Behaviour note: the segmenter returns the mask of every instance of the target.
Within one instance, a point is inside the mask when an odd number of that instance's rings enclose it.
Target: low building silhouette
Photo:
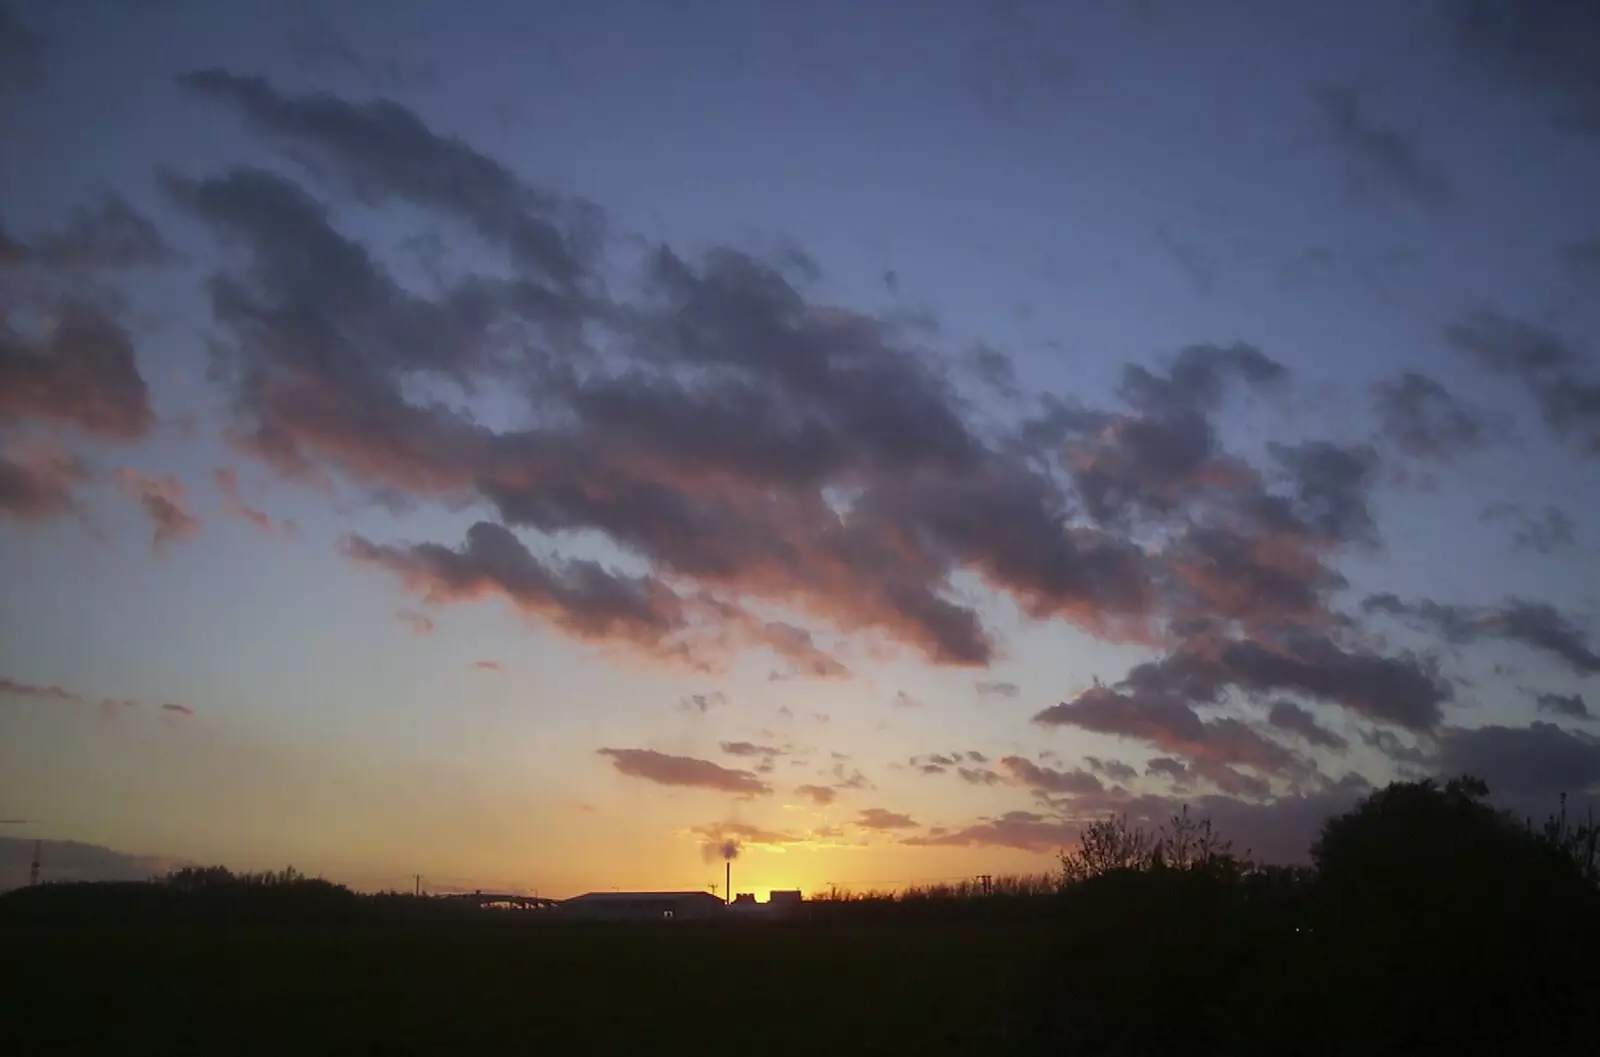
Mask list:
[[[559,911],[564,916],[580,920],[616,921],[705,920],[720,916],[725,908],[722,900],[708,892],[593,892],[567,899],[560,904]]]

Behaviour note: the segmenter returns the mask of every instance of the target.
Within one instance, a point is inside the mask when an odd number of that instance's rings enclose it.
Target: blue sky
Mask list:
[[[0,809],[12,837],[83,840],[139,856],[304,868],[358,884],[511,885],[559,893],[609,886],[694,887],[717,880],[705,846],[735,836],[750,888],[916,880],[1046,867],[1083,818],[1200,803],[1256,846],[1294,855],[1307,813],[1348,803],[1365,783],[1470,765],[1530,811],[1599,784],[1593,582],[1600,268],[1600,87],[1575,44],[1598,31],[1580,3],[1505,18],[1497,4],[1174,3],[692,4],[150,4],[85,12],[13,0],[0,27],[11,75],[0,86],[3,320],[0,413]],[[568,561],[588,558],[693,625],[691,664],[626,622],[592,623],[602,593]],[[56,334],[75,306],[123,335],[143,390],[116,386]],[[308,202],[392,291],[363,303],[350,275],[283,218],[287,200]],[[516,232],[548,223],[582,264],[571,283],[507,251]],[[539,573],[449,556],[476,522],[509,530]],[[781,678],[772,621],[803,629],[832,674]],[[929,648],[933,605],[981,622],[987,646]],[[520,281],[584,322],[560,334],[506,298]],[[751,342],[752,282],[800,309]],[[270,426],[307,456],[299,471],[239,438]],[[109,251],[107,201],[139,219],[133,255]],[[691,513],[704,532],[677,533],[617,497]],[[477,289],[488,329],[439,313]],[[405,433],[381,433],[385,394],[410,403]],[[265,405],[249,378],[293,386],[295,404]],[[1141,405],[1130,364],[1171,383]],[[694,285],[659,286],[664,246]],[[675,331],[692,289],[705,331]],[[243,290],[253,308],[230,317],[218,288]],[[131,417],[111,430],[92,411],[109,399]],[[973,366],[980,350],[1011,379],[997,387]],[[850,517],[816,521],[822,491]],[[1264,599],[1269,580],[1306,604]],[[326,398],[331,420],[299,417]]]

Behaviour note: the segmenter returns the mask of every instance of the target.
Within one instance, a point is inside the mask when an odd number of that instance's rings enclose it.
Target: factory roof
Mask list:
[[[570,898],[564,902],[621,902],[645,900],[664,900],[711,899],[721,903],[721,899],[707,892],[699,891],[654,892],[592,892]]]

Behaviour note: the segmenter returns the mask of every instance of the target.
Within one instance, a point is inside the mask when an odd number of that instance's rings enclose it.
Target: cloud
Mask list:
[[[1551,723],[1537,721],[1524,728],[1491,725],[1478,728],[1446,730],[1439,736],[1438,771],[1447,774],[1471,774],[1484,780],[1494,792],[1511,796],[1532,795],[1553,799],[1559,792],[1580,793],[1600,788],[1600,739],[1588,734],[1567,731]]]
[[[419,635],[432,633],[435,629],[435,621],[427,614],[403,608],[395,611],[396,618],[407,624],[411,629],[413,633]]]
[[[1446,326],[1445,338],[1461,354],[1495,375],[1517,379],[1533,397],[1542,417],[1552,434],[1586,456],[1600,456],[1600,387],[1590,355],[1555,332],[1490,309],[1477,310]]]
[[[1226,766],[1247,766],[1269,773],[1288,773],[1301,769],[1301,763],[1289,750],[1265,737],[1237,718],[1203,720],[1188,703],[1171,694],[1134,689],[1124,692],[1096,686],[1033,717],[1044,726],[1066,726],[1143,741],[1166,753]]]
[[[1134,767],[1122,761],[1114,760],[1104,760],[1094,756],[1084,756],[1084,761],[1091,771],[1098,773],[1115,782],[1123,782],[1130,781],[1136,778],[1138,773]]]
[[[859,828],[879,831],[914,828],[918,824],[907,815],[886,810],[886,809],[874,807],[861,810],[855,823]]]
[[[90,470],[78,456],[55,448],[35,445],[30,447],[14,446],[0,447],[0,516],[28,522],[42,521],[78,510],[74,489],[91,478]]]
[[[161,705],[160,710],[167,713],[190,717],[194,716],[194,710],[189,706],[182,704],[169,702]]]
[[[808,799],[818,806],[827,806],[833,803],[837,798],[837,791],[832,787],[813,784],[805,784],[796,788],[797,794]]]
[[[1562,262],[1573,277],[1582,282],[1600,281],[1600,236],[1594,236],[1565,244],[1560,251]]]
[[[703,854],[707,861],[719,861],[735,857],[744,849],[755,847],[778,849],[802,844],[825,843],[837,836],[836,832],[826,827],[805,832],[768,829],[748,823],[725,821],[692,827],[688,832],[700,840]]]
[[[720,749],[726,754],[738,757],[774,756],[784,754],[784,750],[780,748],[743,741],[720,742]]]
[[[526,185],[505,167],[478,152],[459,139],[434,133],[409,109],[386,99],[357,105],[324,93],[293,97],[280,94],[268,81],[211,68],[180,77],[182,88],[233,107],[250,125],[310,153],[311,163],[327,169],[369,200],[398,199],[448,215],[469,225],[483,240],[506,250],[517,265],[557,282],[569,283],[579,278],[586,268],[585,222],[593,223],[592,211]]]
[[[42,686],[18,681],[7,678],[0,678],[0,695],[28,698],[74,702],[83,700],[80,696],[68,691],[57,685]]]
[[[985,698],[994,697],[1013,699],[1020,695],[1020,688],[1014,683],[996,680],[981,680],[975,684],[980,696]]]
[[[429,543],[406,546],[380,545],[354,535],[347,537],[341,548],[351,559],[388,570],[398,576],[407,588],[431,603],[463,601],[490,594],[498,594],[526,613],[540,615],[575,638],[599,640],[619,637],[661,652],[671,652],[674,638],[683,635],[689,620],[684,600],[654,577],[618,574],[592,561],[545,562],[534,556],[511,531],[495,523],[479,522],[470,527],[460,550]]]
[[[1486,446],[1492,437],[1490,422],[1483,412],[1459,400],[1437,381],[1417,372],[1407,372],[1395,378],[1374,383],[1373,400],[1379,419],[1380,434],[1410,456],[1423,459],[1448,460],[1472,453]]]
[[[25,265],[59,271],[76,272],[85,270],[154,267],[176,262],[179,258],[153,223],[118,194],[106,194],[92,207],[74,206],[64,229],[42,233],[26,243],[5,239],[6,253],[0,257],[0,264]]]
[[[1579,694],[1564,695],[1553,693],[1539,693],[1536,697],[1536,703],[1539,711],[1552,713],[1570,718],[1587,720],[1595,718],[1595,714],[1591,712],[1584,697]]]
[[[477,660],[472,663],[471,667],[476,669],[498,673],[503,672],[503,667],[499,662],[492,660]]]
[[[922,701],[903,690],[898,690],[893,702],[893,707],[900,709],[915,709],[923,707]]]
[[[1512,598],[1496,607],[1482,607],[1442,604],[1427,599],[1408,604],[1390,592],[1367,597],[1362,604],[1364,611],[1383,613],[1430,628],[1452,643],[1463,644],[1487,638],[1500,639],[1553,655],[1563,661],[1575,672],[1585,675],[1600,673],[1600,653],[1586,642],[1589,636],[1575,621],[1548,604]]]
[[[101,846],[73,841],[45,840],[40,847],[41,880],[50,883],[74,882],[147,881],[186,864],[183,860],[159,856],[129,854]],[[35,850],[35,840],[31,838],[0,838],[0,892],[21,887],[28,883]]]
[[[1594,61],[1594,41],[1600,38],[1600,10],[1586,0],[1548,0],[1538,3],[1504,3],[1491,0],[1447,0],[1443,6],[1448,41],[1483,74],[1488,83],[1524,93],[1548,103],[1559,124],[1584,134],[1600,136],[1600,67]]]
[[[752,772],[725,768],[711,762],[694,758],[665,754],[646,749],[601,748],[597,754],[609,757],[617,773],[662,785],[705,789],[748,796],[770,794],[772,788]]]
[[[678,701],[678,708],[682,711],[693,711],[703,714],[714,708],[723,706],[728,702],[726,697],[721,691],[714,691],[709,693],[698,693],[685,696]]]
[[[548,534],[589,530],[738,622],[743,604],[776,603],[846,634],[878,631],[941,664],[983,666],[996,646],[974,607],[952,598],[951,577],[971,572],[1039,618],[1063,618],[1098,630],[1140,623],[1148,599],[1139,549],[1086,527],[1064,534],[1059,526],[1073,504],[1060,483],[1004,443],[988,443],[972,425],[942,361],[906,341],[895,324],[808,301],[777,268],[727,248],[690,260],[663,246],[649,254],[637,290],[619,286],[602,301],[588,280],[588,244],[566,227],[570,203],[526,187],[501,166],[392,103],[355,105],[324,96],[286,97],[264,82],[213,71],[185,79],[190,88],[231,104],[248,122],[317,160],[313,169],[378,201],[394,197],[466,223],[511,256],[515,279],[471,278],[432,301],[407,293],[359,246],[337,233],[318,202],[285,178],[247,169],[203,180],[169,179],[173,199],[243,250],[244,264],[215,276],[211,293],[237,395],[236,443],[288,475],[311,481],[339,475],[364,487],[437,498],[485,500],[502,523]],[[505,379],[532,396],[522,424],[498,433],[410,392]],[[826,650],[783,644],[797,625],[750,626],[749,634],[811,674],[843,674]],[[594,360],[590,332],[614,354]],[[285,320],[315,331],[286,334]]]
[[[999,773],[987,768],[957,767],[957,775],[962,781],[974,785],[992,786],[1002,783],[1005,779]]]
[[[278,521],[259,508],[245,502],[240,491],[237,472],[230,467],[221,467],[213,470],[213,480],[226,503],[230,513],[250,523],[259,531],[268,535],[294,536],[299,533],[294,523],[289,521]]]
[[[1104,787],[1099,778],[1085,770],[1063,771],[1037,765],[1023,756],[1004,756],[999,762],[999,766],[1010,774],[1014,780],[1024,785],[1050,793],[1077,795],[1102,792]]]
[[[125,494],[137,502],[153,526],[153,545],[158,552],[171,543],[196,534],[201,526],[201,520],[184,509],[184,488],[176,478],[170,475],[151,476],[121,466],[115,472],[116,479]]]
[[[1415,145],[1398,130],[1374,123],[1366,113],[1362,99],[1354,88],[1347,86],[1327,86],[1315,90],[1313,96],[1332,142],[1352,163],[1356,171],[1424,204],[1435,205],[1449,201],[1453,190],[1443,172],[1422,159]]]
[[[1513,551],[1530,551],[1545,555],[1549,555],[1576,545],[1576,529],[1571,517],[1557,507],[1548,505],[1535,514],[1516,504],[1500,502],[1487,505],[1480,515],[1479,521],[1486,524],[1511,523],[1511,543]]]
[[[43,57],[49,48],[45,37],[21,21],[12,10],[9,3],[0,2],[0,92],[10,91],[32,84],[39,77]]]
[[[0,319],[0,423],[39,420],[63,423],[100,438],[129,441],[146,437],[155,423],[148,388],[139,371],[132,343],[126,331],[100,309],[83,301],[67,301],[55,313],[45,334],[37,339],[27,338]]]
[[[1077,840],[1082,826],[1078,823],[1055,820],[1029,811],[1011,811],[1001,816],[940,834],[904,838],[901,843],[913,846],[1001,847],[1032,851],[1054,850],[1068,846]]]
[[[1310,711],[1289,701],[1274,701],[1267,721],[1275,728],[1297,735],[1310,745],[1342,752],[1350,746],[1348,740],[1322,726]]]

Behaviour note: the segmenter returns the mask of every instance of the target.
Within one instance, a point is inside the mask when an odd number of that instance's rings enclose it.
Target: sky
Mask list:
[[[48,841],[46,877],[142,876],[180,862],[296,868],[365,889],[690,890],[718,884],[730,853],[737,890],[871,888],[1049,869],[1085,823],[1114,813],[1155,822],[1188,805],[1261,858],[1303,860],[1320,820],[1390,780],[1473,772],[1510,808],[1536,817],[1600,790],[1596,543],[1600,488],[1600,15],[1586,0],[968,2],[228,3],[59,4],[5,0],[0,23],[0,885],[22,883],[35,839]]]

